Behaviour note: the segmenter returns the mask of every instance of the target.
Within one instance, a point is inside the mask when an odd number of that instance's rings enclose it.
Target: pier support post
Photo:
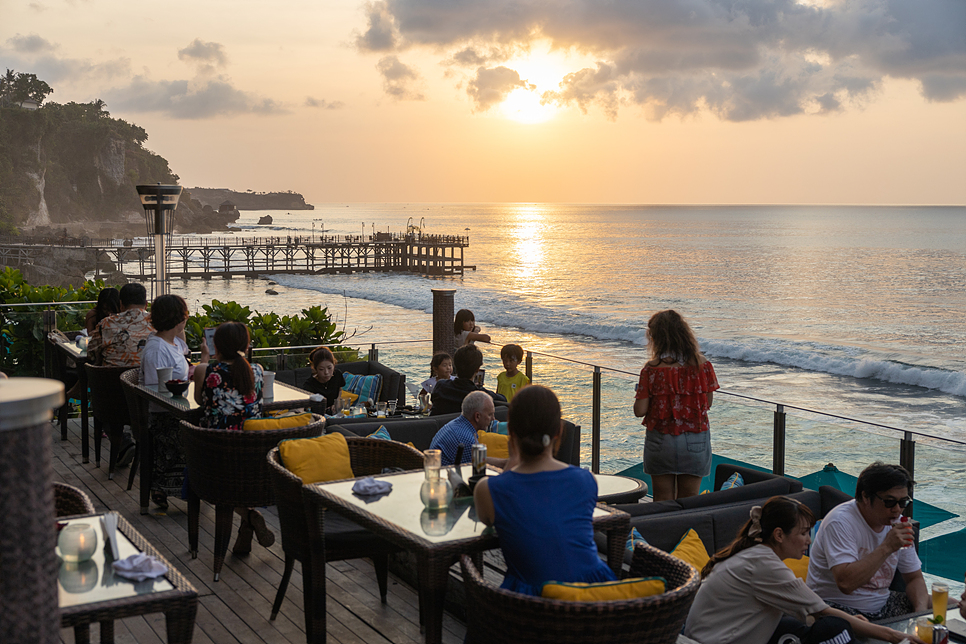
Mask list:
[[[784,476],[785,472],[785,426],[786,416],[783,405],[777,405],[774,413],[773,430],[773,473],[779,475]]]
[[[432,289],[433,297],[433,352],[445,351],[451,355],[455,352],[455,336],[453,330],[453,325],[455,317],[455,289],[437,289]]]

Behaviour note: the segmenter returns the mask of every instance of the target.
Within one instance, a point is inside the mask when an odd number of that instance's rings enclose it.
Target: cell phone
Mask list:
[[[950,639],[959,642],[966,642],[966,622],[961,621],[954,619],[950,619],[946,621],[946,625],[949,630],[950,635]]]
[[[215,351],[214,335],[216,328],[214,327],[208,327],[204,329],[204,337],[211,355],[214,355]]]

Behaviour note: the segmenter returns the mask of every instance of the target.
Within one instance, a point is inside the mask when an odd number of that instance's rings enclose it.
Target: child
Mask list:
[[[312,377],[302,386],[307,392],[323,395],[326,400],[325,404],[327,412],[332,413],[332,407],[340,395],[341,390],[345,383],[343,373],[335,367],[337,361],[332,352],[323,345],[313,350],[309,356],[312,373]]]
[[[466,309],[462,309],[456,313],[454,324],[454,333],[456,337],[456,342],[457,348],[468,344],[472,344],[476,341],[486,342],[489,343],[491,339],[489,335],[480,333],[480,328],[475,325],[475,317],[472,311]]]
[[[431,377],[422,383],[419,395],[428,394],[432,393],[438,381],[453,379],[453,364],[451,356],[446,352],[438,352],[433,355],[431,362]]]
[[[526,375],[516,369],[522,361],[524,356],[522,347],[514,344],[509,344],[502,347],[501,352],[501,357],[506,371],[497,376],[497,392],[505,396],[507,401],[511,401],[516,392],[531,383]]]

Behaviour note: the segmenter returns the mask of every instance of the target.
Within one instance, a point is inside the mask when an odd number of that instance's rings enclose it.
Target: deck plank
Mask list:
[[[260,509],[269,527],[276,533],[276,543],[268,549],[255,544],[250,555],[240,557],[228,552],[219,582],[213,582],[214,507],[202,502],[199,532],[199,557],[191,560],[187,536],[187,502],[169,498],[169,509],[162,512],[152,504],[148,515],[140,515],[138,477],[131,491],[126,490],[129,469],[118,469],[113,480],[108,479],[106,457],[110,447],[109,439],[102,439],[102,467],[81,463],[79,418],[68,422],[68,440],[61,442],[59,426],[52,424],[54,479],[73,485],[87,493],[98,511],[113,510],[119,512],[187,578],[199,592],[199,603],[193,640],[195,644],[301,644],[305,638],[301,564],[296,564],[280,613],[275,621],[268,620],[284,566],[277,512],[274,507]],[[371,560],[362,559],[327,563],[327,640],[333,644],[419,644],[424,640],[420,630],[417,591],[390,573],[387,603],[382,605]],[[122,619],[115,623],[116,644],[162,644],[167,641],[163,614]],[[465,625],[447,613],[444,617],[444,644],[461,644],[465,635]],[[74,644],[73,629],[61,629],[61,642]],[[91,641],[99,641],[99,625],[91,625]],[[232,536],[239,522],[236,516]]]

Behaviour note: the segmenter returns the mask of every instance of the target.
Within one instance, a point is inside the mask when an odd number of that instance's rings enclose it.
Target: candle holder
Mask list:
[[[87,561],[94,555],[97,545],[97,536],[93,527],[86,523],[76,523],[67,526],[60,533],[58,537],[58,546],[62,559],[66,562],[75,563]]]
[[[59,581],[65,592],[73,594],[80,594],[90,591],[97,585],[100,575],[99,567],[96,561],[89,560],[80,563],[63,561],[60,566],[58,574]]]
[[[439,478],[437,473],[437,478],[424,480],[420,489],[420,498],[426,509],[431,511],[444,509],[448,507],[453,497],[453,489],[449,481],[443,478]]]
[[[425,478],[428,480],[436,480],[440,478],[441,460],[441,450],[437,449],[428,449],[424,451],[424,466]]]

